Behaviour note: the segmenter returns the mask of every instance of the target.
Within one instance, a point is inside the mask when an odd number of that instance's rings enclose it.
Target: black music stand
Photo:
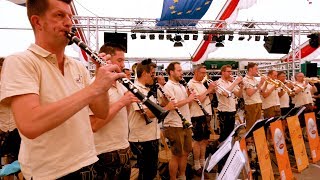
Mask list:
[[[274,122],[278,120],[283,120],[283,116],[277,116],[272,118],[271,118],[266,121],[265,124],[265,128],[268,128],[272,122]]]
[[[253,125],[247,132],[245,136],[246,139],[253,136],[253,132],[258,129],[262,127],[264,127],[266,121],[272,118],[267,118],[265,119],[261,119],[256,121]]]
[[[289,117],[297,115],[298,116],[307,108],[303,106],[299,107],[295,107],[290,110],[287,114],[282,117],[283,119],[287,119],[285,118]]]

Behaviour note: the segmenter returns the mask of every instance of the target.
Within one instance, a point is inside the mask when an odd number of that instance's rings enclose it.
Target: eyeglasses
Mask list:
[[[152,59],[149,58],[144,60],[140,63],[143,65],[147,65],[152,63]]]

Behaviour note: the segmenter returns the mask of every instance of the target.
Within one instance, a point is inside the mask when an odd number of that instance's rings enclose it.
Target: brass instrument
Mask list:
[[[304,78],[304,80],[312,83],[320,83],[320,79],[316,77],[311,77],[309,78]]]
[[[300,85],[295,82],[288,80],[289,83],[290,81],[293,85],[294,86],[302,90],[302,92],[308,87],[304,87]]]
[[[273,85],[277,88],[280,87],[280,83],[279,80],[274,80],[267,76],[259,72],[258,71],[258,76],[262,77],[266,77],[266,82],[269,84]]]
[[[232,92],[231,92],[223,87],[218,83],[216,85],[217,89],[217,93],[218,92],[221,94],[226,93],[227,94],[227,98],[231,97],[232,96]],[[213,82],[213,80],[209,79],[207,79],[207,83],[209,83],[209,84]]]
[[[294,93],[295,92],[282,82],[278,80],[280,87],[286,92],[287,92],[288,95],[293,95]]]

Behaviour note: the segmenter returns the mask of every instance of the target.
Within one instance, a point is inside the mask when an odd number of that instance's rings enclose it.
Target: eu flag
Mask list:
[[[162,13],[160,20],[157,24],[157,26],[195,26],[198,20],[202,18],[209,8],[212,2],[212,0],[164,0],[163,6]]]

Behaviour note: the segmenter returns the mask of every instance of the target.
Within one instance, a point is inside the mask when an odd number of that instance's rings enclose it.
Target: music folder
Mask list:
[[[265,122],[270,119],[272,119],[270,118],[266,118],[268,119],[261,119],[256,121],[253,125],[247,132],[245,136],[245,138],[248,138],[253,136],[253,132],[258,129],[265,126]],[[273,119],[273,116],[272,118]]]
[[[307,108],[303,106],[300,107],[295,107],[290,110],[286,115],[282,116],[283,119],[286,119],[288,117],[297,115],[298,116]]]

